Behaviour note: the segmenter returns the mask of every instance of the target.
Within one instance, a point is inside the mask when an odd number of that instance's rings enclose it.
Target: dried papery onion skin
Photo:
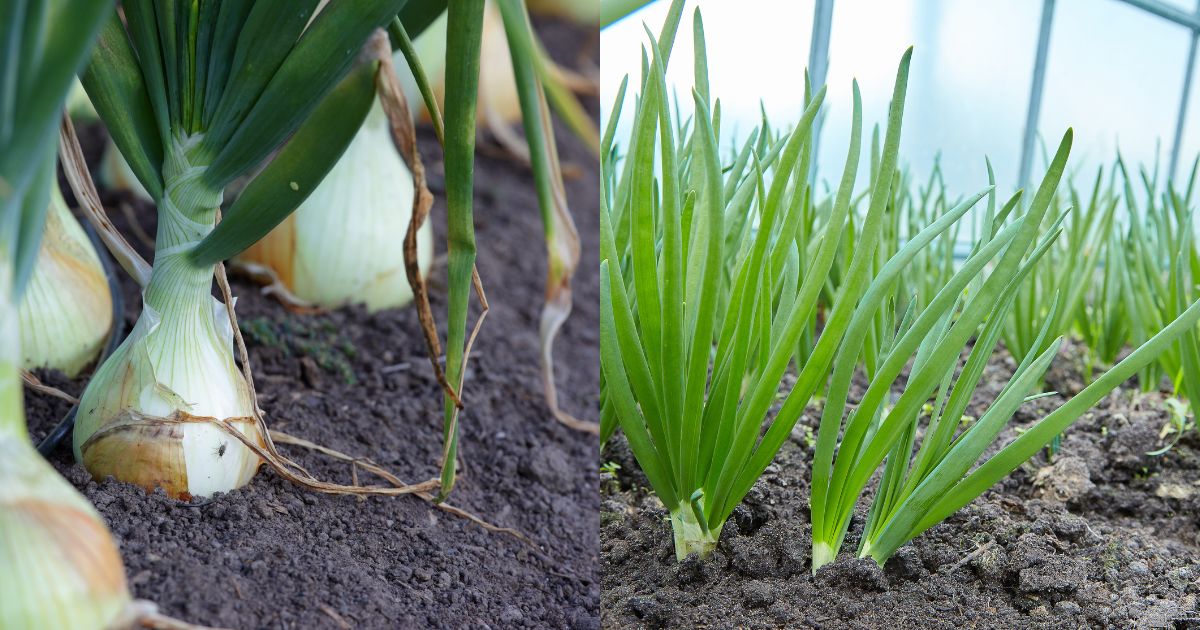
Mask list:
[[[112,298],[105,272],[95,248],[79,223],[67,208],[59,190],[55,187],[52,193],[42,240],[33,271],[20,302],[19,319],[22,356],[21,366],[25,369],[50,368],[59,370],[73,378],[99,355],[112,327]]]

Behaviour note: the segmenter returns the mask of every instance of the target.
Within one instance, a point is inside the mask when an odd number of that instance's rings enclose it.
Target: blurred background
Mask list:
[[[1001,191],[1018,187],[1041,32],[1046,25],[1043,90],[1028,162],[1035,182],[1045,167],[1043,139],[1053,148],[1069,125],[1076,129],[1070,168],[1089,182],[1098,166],[1111,164],[1119,151],[1128,164],[1159,165],[1164,174],[1170,167],[1182,105],[1183,124],[1178,143],[1177,178],[1186,178],[1200,147],[1200,95],[1195,81],[1185,90],[1190,55],[1195,57],[1192,24],[1200,23],[1200,2],[1194,0],[688,0],[670,63],[667,83],[689,104],[692,81],[692,12],[698,5],[704,18],[712,95],[721,99],[723,132],[741,140],[759,123],[762,106],[775,126],[795,123],[802,109],[804,68],[810,64],[816,14],[829,9],[827,95],[818,157],[819,181],[837,179],[843,167],[849,135],[852,78],[858,78],[864,103],[864,138],[869,139],[871,126],[884,120],[898,61],[907,45],[914,46],[900,158],[923,184],[939,154],[948,189],[955,194],[968,194],[987,184],[984,155],[992,159]],[[631,75],[618,139],[627,134],[646,35],[643,22],[657,35],[671,3],[659,0],[602,30],[601,104],[604,128],[623,75]]]

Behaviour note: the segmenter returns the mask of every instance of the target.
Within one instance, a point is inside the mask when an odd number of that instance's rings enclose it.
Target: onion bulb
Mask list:
[[[84,230],[68,209],[56,184],[52,191],[42,240],[33,271],[19,306],[21,365],[24,369],[43,367],[57,369],[73,377],[99,355],[112,326],[112,297],[100,258]]]
[[[168,495],[185,500],[231,490],[246,484],[257,471],[262,459],[213,421],[225,420],[260,446],[266,444],[254,416],[255,404],[247,383],[234,362],[232,329],[224,306],[210,296],[212,270],[193,267],[182,253],[160,250],[156,256],[152,279],[144,295],[143,311],[128,338],[97,370],[80,400],[73,442],[75,456],[97,480],[110,475],[149,490],[161,486]],[[159,208],[164,220],[171,220],[171,206],[166,202]]]
[[[268,268],[293,295],[308,303],[330,307],[362,302],[372,311],[406,305],[414,298],[405,271],[402,243],[410,222],[414,193],[413,176],[393,143],[389,122],[378,99],[349,147],[308,199],[275,229],[238,257],[238,263]],[[418,261],[422,274],[427,273],[432,261],[433,247],[432,226],[428,220],[419,230],[417,239]]]
[[[97,630],[118,626],[131,605],[123,564],[114,540],[95,509],[39,455],[25,437],[5,434],[0,436],[0,568],[0,627],[9,630],[81,629]]]
[[[11,299],[11,269],[7,261],[0,261],[0,628],[7,630],[96,630],[123,625],[131,603],[123,566],[116,545],[97,512],[35,451],[26,433],[21,384],[18,371],[19,349],[18,317]]]

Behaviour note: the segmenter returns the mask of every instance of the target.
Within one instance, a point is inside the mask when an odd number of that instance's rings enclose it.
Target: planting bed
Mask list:
[[[541,627],[597,628],[599,610],[596,438],[567,429],[552,418],[541,397],[537,333],[545,269],[540,219],[529,169],[493,151],[479,154],[475,182],[480,271],[492,309],[469,361],[460,453],[465,468],[450,501],[493,523],[525,532],[545,552],[539,555],[510,535],[493,533],[411,497],[365,499],[317,494],[291,484],[265,468],[246,488],[209,500],[185,504],[112,481],[93,483],[64,447],[49,458],[101,511],[119,542],[135,597],[156,601],[167,614],[195,623],[237,628]],[[291,314],[249,282],[235,279],[232,286],[268,426],[353,455],[367,457],[409,482],[435,477],[442,444],[441,394],[428,362],[414,309],[369,313],[357,307],[314,315]],[[575,281],[576,310],[560,333],[556,354],[561,403],[567,410],[593,422],[598,417],[598,285],[596,265],[583,264]],[[563,161],[579,166],[565,185],[583,243],[583,260],[596,260],[599,194],[596,160],[561,127]],[[421,130],[422,150],[437,203],[434,209],[439,254],[444,254],[443,165],[432,132]],[[36,443],[66,411],[66,402],[29,393],[29,423]],[[292,447],[279,447],[321,479],[351,483],[351,466]],[[538,23],[550,49],[570,65],[586,37],[562,24]],[[445,319],[445,264],[440,262],[431,275],[435,317]],[[141,304],[133,281],[123,281],[127,330],[135,320]],[[98,161],[104,133],[92,127],[81,134],[90,163]],[[41,373],[48,382],[78,396],[86,380]],[[101,191],[117,225],[136,243],[116,204],[129,198]],[[153,235],[154,212],[135,203],[142,228]]]
[[[840,557],[813,577],[808,502],[813,437],[821,407],[812,404],[775,460],[725,526],[719,546],[707,560],[676,561],[666,511],[653,495],[622,437],[614,437],[602,459],[621,467],[602,474],[601,536],[602,622],[605,628],[675,627],[936,628],[1196,627],[1200,619],[1200,553],[1200,439],[1190,430],[1174,449],[1160,458],[1145,454],[1162,446],[1158,432],[1168,420],[1161,394],[1137,395],[1135,383],[1127,383],[1067,430],[1059,453],[1050,461],[1043,452],[970,505],[900,549],[881,570],[872,560],[852,558],[867,512],[861,504]],[[1081,348],[1067,344],[1047,375],[1047,388],[1071,395],[1080,389]],[[1011,375],[1016,363],[1002,351],[993,357],[967,414],[978,416]],[[1024,404],[1001,437],[1000,446],[1064,401],[1059,395]],[[860,378],[852,391],[852,402],[866,389]]]

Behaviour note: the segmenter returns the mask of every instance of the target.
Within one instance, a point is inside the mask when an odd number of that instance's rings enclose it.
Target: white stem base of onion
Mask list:
[[[671,513],[670,520],[674,536],[675,548],[677,560],[682,561],[692,554],[696,554],[702,558],[707,556],[716,546],[720,536],[721,528],[713,530],[707,530],[697,521],[692,505],[685,503]]]
[[[830,544],[823,542],[816,542],[813,544],[812,571],[814,575],[820,567],[832,563],[836,558],[837,550]]]
[[[858,555],[859,559],[866,558],[870,558],[876,562],[882,568],[890,556],[878,557],[872,553],[872,548],[869,541],[864,543],[863,548]]]

